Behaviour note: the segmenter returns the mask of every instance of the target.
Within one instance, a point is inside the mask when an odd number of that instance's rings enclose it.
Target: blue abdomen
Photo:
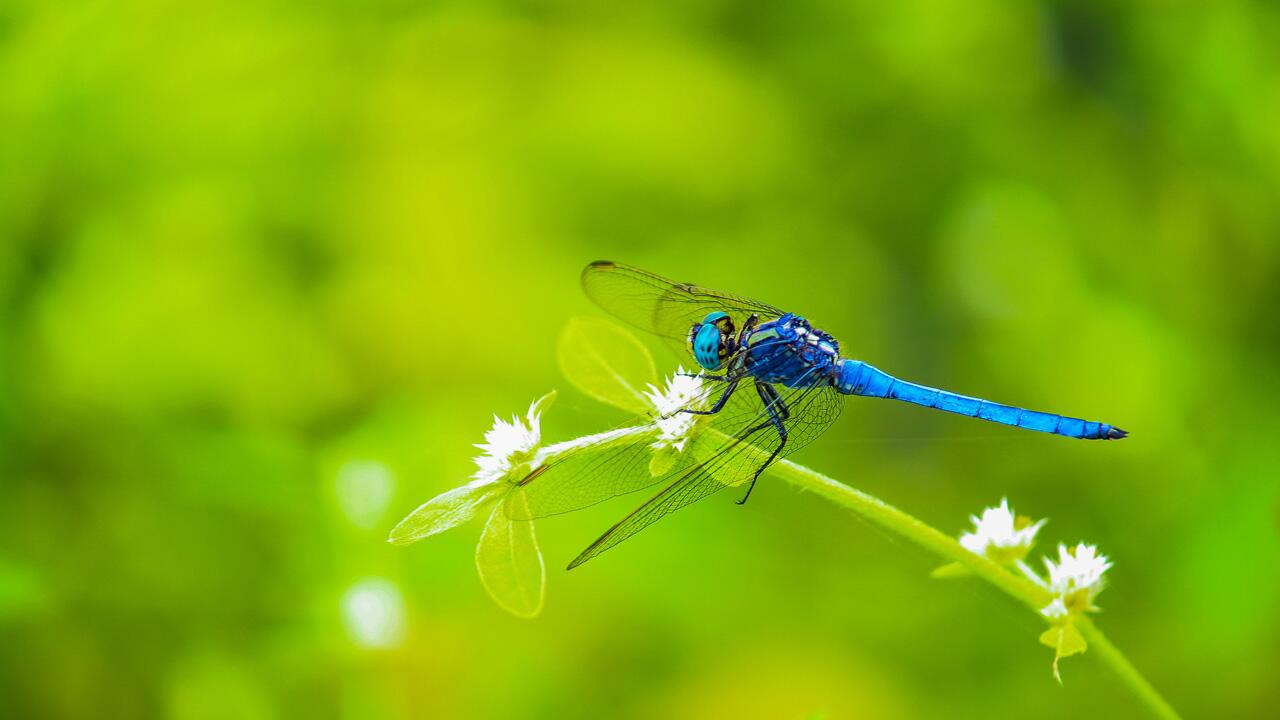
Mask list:
[[[1107,424],[1005,405],[900,380],[864,362],[848,359],[840,359],[835,383],[837,390],[845,394],[894,399],[936,409],[1017,427],[1082,439],[1118,439],[1127,436],[1126,432]]]

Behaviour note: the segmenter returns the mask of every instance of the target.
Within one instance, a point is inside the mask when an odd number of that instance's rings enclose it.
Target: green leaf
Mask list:
[[[545,567],[537,542],[532,521],[514,521],[509,519],[505,507],[500,503],[493,509],[477,546],[476,565],[482,583],[494,601],[504,609],[519,617],[532,618],[541,612],[545,597]],[[523,502],[523,495],[516,495],[511,501]]]
[[[649,350],[631,333],[617,324],[598,318],[572,318],[562,332],[557,345],[557,357],[562,373],[580,391],[600,401],[637,414],[644,414],[652,409],[643,395],[646,384],[657,384],[657,373]]]
[[[680,454],[674,447],[665,447],[658,450],[654,450],[650,458],[649,467],[650,476],[656,478],[663,476],[673,469],[677,461],[680,460]]]
[[[1072,622],[1068,621],[1049,628],[1039,638],[1040,642],[1055,649],[1055,656],[1053,664],[1053,674],[1061,685],[1062,681],[1059,669],[1059,659],[1073,655],[1085,652],[1087,648],[1087,643],[1082,635]]]
[[[972,573],[970,569],[964,565],[958,562],[953,562],[937,568],[931,573],[931,577],[938,579],[954,579],[970,577]]]
[[[476,516],[485,505],[495,499],[501,487],[495,484],[477,486],[465,485],[438,495],[417,508],[392,529],[387,542],[399,545],[413,543],[461,524]]]

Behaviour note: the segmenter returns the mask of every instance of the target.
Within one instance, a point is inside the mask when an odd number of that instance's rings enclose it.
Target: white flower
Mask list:
[[[701,377],[687,374],[683,367],[679,367],[668,381],[665,390],[650,384],[645,396],[653,406],[657,414],[655,421],[659,429],[659,438],[652,443],[652,447],[658,451],[670,447],[682,453],[693,428],[701,416],[678,411],[687,407],[700,408],[705,399],[703,395],[703,382]]]
[[[474,485],[494,483],[508,476],[513,468],[529,461],[540,444],[540,401],[534,401],[530,406],[525,417],[514,416],[509,423],[494,415],[494,426],[484,434],[485,443],[474,444],[484,452],[474,460],[479,469],[473,475]]]
[[[1041,612],[1049,619],[1061,619],[1069,614],[1063,599],[1059,597],[1055,597]]]
[[[1105,586],[1104,573],[1112,566],[1107,557],[1098,553],[1095,546],[1079,543],[1073,550],[1059,544],[1059,560],[1056,564],[1048,558],[1044,559],[1049,575],[1047,587],[1056,597],[1041,611],[1047,618],[1055,619],[1098,609],[1092,601]]]
[[[1006,497],[999,506],[985,509],[980,517],[971,516],[975,529],[962,535],[959,540],[960,544],[971,552],[1004,563],[1015,562],[1024,558],[1034,544],[1035,536],[1046,520],[1033,523],[1026,517],[1017,517],[1010,508]]]

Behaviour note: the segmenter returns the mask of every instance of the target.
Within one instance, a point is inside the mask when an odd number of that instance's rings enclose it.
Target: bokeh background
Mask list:
[[[640,499],[627,498],[538,525],[550,571],[547,609],[536,622],[510,618],[488,600],[472,566],[478,523],[405,549],[385,544],[388,528],[423,500],[463,482],[493,413],[509,416],[552,387],[562,394],[543,422],[551,441],[602,429],[624,418],[570,389],[555,366],[555,339],[569,316],[595,313],[576,285],[583,264],[606,257],[803,311],[841,339],[847,352],[910,379],[1012,403],[1112,422],[1134,433],[1123,443],[1077,443],[873,400],[851,400],[836,428],[795,458],[958,534],[973,513],[1007,495],[1020,512],[1049,519],[1040,549],[1085,538],[1115,560],[1099,625],[1187,716],[1266,717],[1280,703],[1280,503],[1277,498],[1280,306],[1280,10],[1263,3],[748,2],[713,0],[623,7],[592,2],[9,1],[0,6],[0,711],[6,717],[338,718],[961,717],[1139,717],[1143,707],[1090,655],[1064,661],[1065,688],[1053,680],[1038,618],[980,583],[929,579],[936,560],[821,501],[767,480],[744,509],[720,496],[683,511],[578,571],[559,568]]]

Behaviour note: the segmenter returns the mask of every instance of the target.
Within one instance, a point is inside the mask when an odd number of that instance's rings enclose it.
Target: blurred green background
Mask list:
[[[494,412],[508,417],[553,386],[563,392],[543,422],[549,441],[602,429],[624,418],[569,388],[555,367],[555,339],[568,317],[595,312],[576,285],[583,264],[606,257],[802,311],[840,338],[847,352],[906,378],[1001,401],[1112,422],[1133,432],[1124,443],[1077,443],[873,400],[851,399],[838,426],[795,458],[958,534],[978,510],[1007,495],[1020,513],[1049,518],[1039,550],[1085,538],[1114,559],[1099,625],[1187,716],[1263,717],[1280,703],[1277,356],[1280,345],[1280,11],[1265,3],[735,2],[716,0],[630,6],[549,0],[505,2],[8,2],[0,5],[0,699],[5,717],[339,718],[958,717],[1137,717],[1143,709],[1090,654],[1063,662],[1065,688],[1054,683],[1038,618],[980,583],[930,580],[936,560],[819,500],[766,480],[744,509],[719,496],[680,513],[572,574],[559,568],[641,498],[627,498],[538,525],[550,572],[547,611],[532,623],[507,616],[488,600],[472,566],[478,523],[405,549],[385,545],[387,529],[423,500],[463,482]]]

